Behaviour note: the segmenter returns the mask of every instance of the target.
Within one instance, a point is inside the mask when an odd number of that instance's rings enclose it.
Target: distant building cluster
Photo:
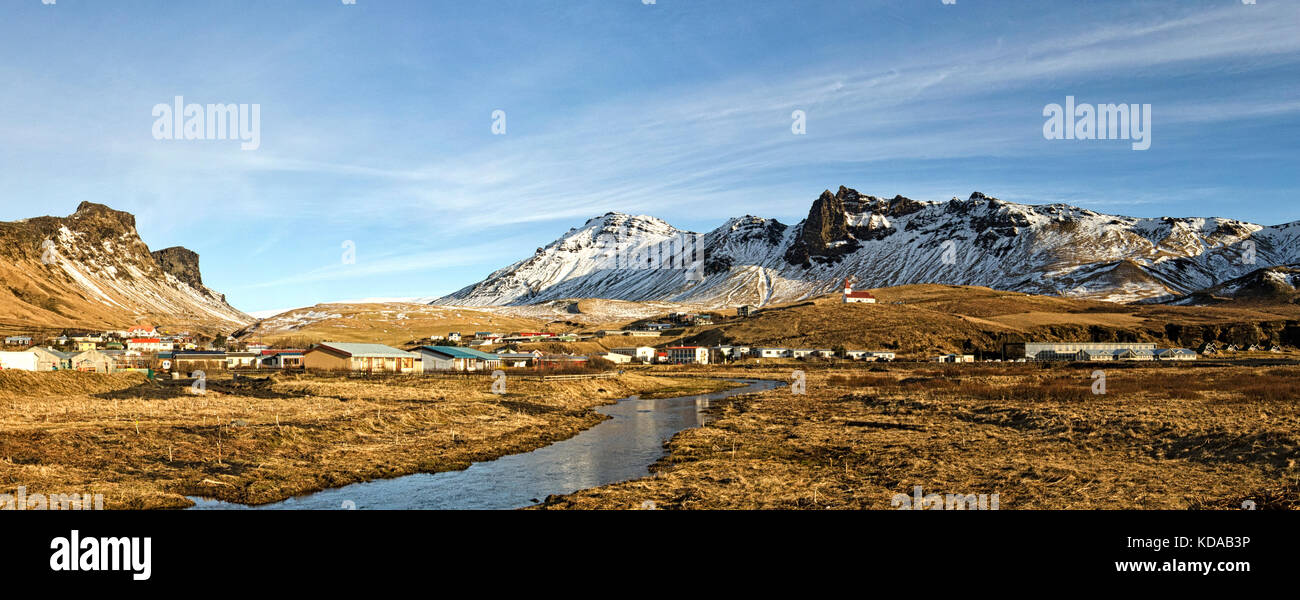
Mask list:
[[[728,344],[706,345],[688,342],[708,337],[707,333],[651,347],[657,337],[683,338],[685,327],[713,324],[713,314],[675,312],[662,320],[617,329],[569,333],[529,331],[506,333],[483,331],[466,334],[454,331],[415,340],[401,349],[381,344],[325,341],[305,348],[275,348],[257,341],[211,340],[185,332],[166,332],[144,324],[117,331],[69,333],[41,340],[35,335],[11,335],[4,338],[5,351],[0,351],[0,368],[33,371],[73,370],[102,373],[129,371],[168,373],[177,378],[197,372],[313,370],[403,374],[444,371],[475,372],[504,368],[545,370],[587,366],[600,359],[616,365],[641,364],[717,364],[749,359],[838,359],[889,362],[897,359],[894,351],[775,347]],[[1185,348],[1161,348],[1147,342],[1023,342],[1004,344],[1001,360],[1090,362],[1109,361],[1196,361],[1199,352]],[[524,344],[598,341],[607,346],[613,337],[627,338],[626,345],[587,354],[555,352],[553,346],[520,347]],[[844,280],[843,303],[875,303],[870,293],[853,291],[850,278]],[[930,357],[930,361],[944,363],[975,363],[976,355],[954,353]],[[1209,355],[1240,350],[1232,344],[1221,349],[1213,342],[1207,342],[1200,352]],[[737,319],[755,316],[760,309],[749,304],[737,307]],[[1245,351],[1264,351],[1262,347],[1251,345]],[[495,352],[484,352],[486,346],[496,347]],[[1277,352],[1281,349],[1272,345],[1267,350]]]
[[[1010,344],[1007,348],[1014,358],[1021,358],[1031,361],[1067,361],[1086,362],[1109,361],[1174,361],[1197,360],[1198,352],[1189,349],[1181,348],[1160,349],[1153,343],[1074,342],[1028,342],[1021,344]]]
[[[211,350],[211,343],[201,345],[196,337],[187,332],[163,332],[150,325],[138,325],[122,330],[68,333],[37,340],[35,335],[17,335],[4,337],[5,347],[14,349],[0,352],[0,369],[35,371],[73,370],[86,372],[109,373],[127,371],[167,371],[178,365],[188,364],[196,355],[206,357],[205,352]]]

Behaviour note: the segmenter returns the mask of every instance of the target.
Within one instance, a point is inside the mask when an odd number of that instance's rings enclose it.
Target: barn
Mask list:
[[[303,357],[303,366],[308,369],[330,371],[345,371],[369,373],[417,373],[422,371],[420,358],[418,354],[401,350],[380,344],[366,343],[323,342],[308,350]]]
[[[111,373],[114,371],[116,362],[113,356],[100,351],[92,349],[74,355],[71,360],[71,368],[76,371],[100,373]]]
[[[71,369],[71,354],[64,353],[50,348],[34,347],[28,350],[37,356],[37,371],[51,371]]]

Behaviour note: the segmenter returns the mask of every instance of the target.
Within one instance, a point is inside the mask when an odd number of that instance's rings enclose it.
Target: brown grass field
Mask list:
[[[729,387],[730,383],[707,379],[665,378],[631,372],[619,378],[572,381],[544,381],[511,376],[504,396],[490,393],[490,376],[415,376],[375,379],[283,374],[265,379],[209,379],[205,395],[189,394],[189,382],[150,383],[137,374],[100,375],[71,372],[37,373],[3,371],[0,380],[0,493],[14,494],[21,485],[31,494],[103,494],[106,509],[176,508],[189,506],[191,495],[251,504],[267,503],[328,487],[419,472],[436,472],[466,468],[473,462],[528,451],[568,437],[603,420],[593,407],[633,394],[694,394]]]
[[[653,476],[549,499],[547,509],[624,509],[641,507],[646,500],[666,509],[892,509],[891,499],[921,486],[924,494],[999,494],[1001,509],[1240,509],[1248,499],[1261,509],[1300,508],[1300,366],[1249,367],[1218,364],[1074,366],[1003,363],[956,365],[894,364],[836,369],[805,366],[807,393],[800,396],[785,388],[717,403],[711,424],[680,433],[668,443],[669,455],[653,467]],[[743,369],[709,368],[714,375],[740,374],[790,380],[790,366]],[[1106,372],[1106,394],[1093,394],[1095,368]]]
[[[711,345],[722,343],[801,348],[835,348],[896,351],[900,358],[924,360],[934,355],[952,352],[997,354],[1006,341],[1106,341],[1155,342],[1161,346],[1198,348],[1203,341],[1218,340],[1220,346],[1278,343],[1283,346],[1300,347],[1300,305],[1235,302],[1212,307],[1121,304],[1010,292],[978,287],[923,284],[873,290],[879,304],[842,304],[837,294],[764,309],[755,316],[744,319],[729,319],[712,326],[691,329],[683,341]]]

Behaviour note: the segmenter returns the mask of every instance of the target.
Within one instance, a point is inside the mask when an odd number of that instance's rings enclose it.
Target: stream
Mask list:
[[[494,460],[474,463],[468,469],[431,474],[423,473],[353,484],[303,495],[277,503],[252,506],[194,497],[195,509],[304,510],[373,509],[514,509],[533,505],[553,494],[567,494],[583,489],[639,478],[649,474],[648,467],[665,455],[664,443],[679,431],[704,425],[709,402],[736,395],[764,391],[786,384],[778,381],[741,379],[747,386],[700,395],[657,399],[626,398],[595,410],[612,417],[570,438],[527,453],[508,455]]]

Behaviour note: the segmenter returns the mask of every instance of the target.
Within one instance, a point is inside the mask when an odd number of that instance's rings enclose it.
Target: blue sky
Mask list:
[[[840,1],[642,0],[356,0],[355,6],[329,0],[175,2],[160,0],[3,0],[0,39],[0,220],[70,213],[85,199],[135,213],[142,238],[154,249],[181,244],[201,253],[204,281],[246,312],[352,298],[442,295],[474,282],[591,218],[612,210],[658,216],[683,229],[710,230],[728,217],[753,214],[797,223],[821,190],[846,185],[876,195],[942,200],[975,192],[1026,203],[1068,202],[1100,211],[1137,216],[1224,216],[1271,225],[1298,219],[1300,120],[1300,3],[1289,1],[1077,2],[941,0]],[[155,141],[151,109],[180,95],[188,102],[261,104],[261,146],[244,152],[236,141]],[[1071,95],[1082,103],[1152,104],[1152,147],[1134,152],[1125,140],[1044,140],[1042,108]],[[794,110],[807,114],[807,135],[790,131]],[[494,110],[506,111],[506,135],[492,135]],[[356,264],[341,261],[345,239],[356,243]]]

